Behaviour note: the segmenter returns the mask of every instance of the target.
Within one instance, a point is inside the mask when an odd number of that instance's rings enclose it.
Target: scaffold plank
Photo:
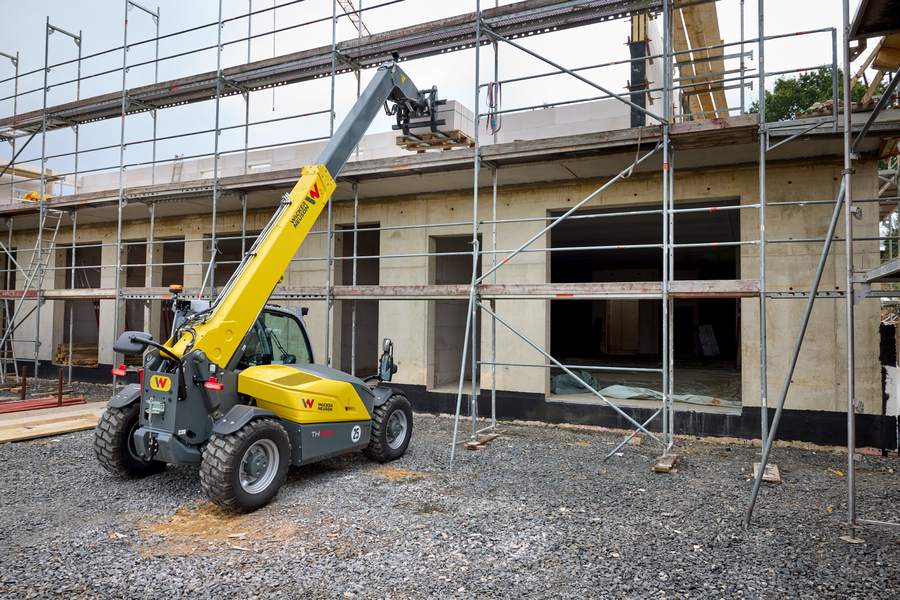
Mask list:
[[[662,282],[649,282],[542,283],[524,284],[482,284],[479,289],[480,297],[487,299],[512,299],[520,297],[542,297],[556,299],[575,299],[589,297],[635,297],[662,298]],[[332,296],[337,299],[391,299],[468,298],[471,286],[467,284],[444,285],[380,286],[376,285],[336,286],[332,287]],[[693,280],[670,282],[670,293],[673,297],[694,298],[738,298],[755,297],[759,295],[759,280]],[[44,296],[48,299],[115,299],[115,290],[111,288],[60,290],[44,290]],[[291,286],[279,285],[274,288],[273,299],[305,298],[325,298],[326,286]],[[172,297],[167,287],[127,287],[122,289],[122,296],[127,299],[143,298],[152,299],[168,299]],[[200,296],[201,288],[184,288],[182,296],[191,298]]]
[[[736,280],[692,281],[678,280],[670,282],[670,293],[673,297],[688,298],[692,297],[701,298],[743,298],[758,297],[760,290],[759,280]]]
[[[738,144],[747,144],[756,142],[758,135],[758,114],[691,121],[673,124],[670,130],[676,149],[684,150]]]

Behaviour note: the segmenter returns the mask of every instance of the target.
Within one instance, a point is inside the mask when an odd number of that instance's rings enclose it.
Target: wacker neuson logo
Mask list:
[[[307,213],[310,207],[315,205],[316,203],[313,198],[320,199],[320,193],[316,184],[309,190],[309,195],[305,197],[304,201],[295,212],[290,221],[294,228],[297,228],[304,217]]]

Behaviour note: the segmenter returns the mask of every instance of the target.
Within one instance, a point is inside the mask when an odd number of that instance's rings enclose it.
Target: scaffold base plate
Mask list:
[[[840,539],[852,544],[859,544],[866,543],[864,539],[852,536],[841,536]]]

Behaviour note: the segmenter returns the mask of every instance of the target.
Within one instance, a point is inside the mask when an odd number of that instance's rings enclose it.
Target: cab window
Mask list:
[[[238,364],[238,369],[242,369],[252,366],[266,364],[308,364],[312,362],[309,343],[304,331],[294,317],[275,313],[263,312],[253,326],[244,354]]]

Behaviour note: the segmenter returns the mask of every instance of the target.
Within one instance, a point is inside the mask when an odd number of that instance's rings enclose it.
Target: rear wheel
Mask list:
[[[262,507],[274,497],[283,483],[290,461],[290,442],[287,434],[281,425],[269,418],[250,422],[235,433],[224,435],[214,434],[204,450],[200,473],[201,484],[208,497],[219,506],[237,512],[249,512]]]
[[[375,408],[372,423],[370,442],[364,452],[370,458],[384,462],[395,460],[404,454],[410,442],[413,424],[411,407],[407,398],[396,393],[383,404]]]
[[[133,478],[146,476],[165,470],[166,463],[153,460],[144,463],[136,449],[133,435],[139,425],[139,416],[140,402],[135,402],[127,406],[119,408],[106,408],[95,430],[93,446],[96,456],[103,467],[115,474]]]

